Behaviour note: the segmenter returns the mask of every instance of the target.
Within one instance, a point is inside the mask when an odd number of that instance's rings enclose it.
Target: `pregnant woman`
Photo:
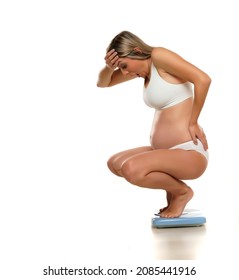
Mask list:
[[[122,31],[113,38],[108,47],[105,56],[105,65],[99,73],[97,86],[102,88],[114,86],[120,83],[128,81],[138,77],[144,79],[143,94],[145,103],[155,109],[155,113],[150,138],[150,145],[120,152],[112,156],[108,161],[108,167],[115,175],[123,177],[130,183],[141,187],[166,190],[168,206],[159,209],[159,216],[166,218],[172,218],[179,217],[187,204],[193,197],[193,190],[183,181],[195,179],[201,176],[207,168],[208,160],[208,143],[202,127],[197,123],[208,92],[211,80],[207,74],[172,51],[162,47],[153,47],[147,44],[136,35],[128,31]]]

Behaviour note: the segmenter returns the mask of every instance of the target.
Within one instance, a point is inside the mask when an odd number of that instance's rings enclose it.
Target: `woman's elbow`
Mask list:
[[[103,86],[99,83],[97,82],[96,86],[99,88],[103,88],[105,86]]]
[[[105,88],[109,86],[105,84],[98,81],[96,85],[96,86],[100,88]]]
[[[199,81],[199,85],[200,84],[205,87],[208,88],[209,88],[212,81],[212,80],[209,75],[205,74],[204,75],[200,77]]]
[[[211,77],[207,74],[205,74],[203,78],[204,79],[202,79],[204,84],[210,86],[210,85],[212,81]]]

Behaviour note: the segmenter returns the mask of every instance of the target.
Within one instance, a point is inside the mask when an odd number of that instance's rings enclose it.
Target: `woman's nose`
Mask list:
[[[126,70],[122,70],[122,74],[124,75],[128,75],[129,73],[130,72]]]

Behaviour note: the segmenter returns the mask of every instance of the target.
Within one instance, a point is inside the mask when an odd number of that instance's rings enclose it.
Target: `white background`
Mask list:
[[[140,189],[115,176],[108,171],[106,162],[110,155],[122,150],[148,144],[150,128],[154,111],[143,104],[142,93],[143,80],[139,79],[108,89],[96,88],[98,71],[104,66],[105,50],[113,36],[123,30],[130,30],[152,46],[161,46],[171,49],[209,74],[212,79],[212,84],[200,118],[200,123],[206,132],[210,149],[210,162],[206,173],[191,184],[196,194],[190,205],[202,209],[218,219],[219,214],[224,221],[238,212],[237,197],[236,193],[238,184],[237,148],[238,110],[238,42],[237,38],[239,22],[236,1],[149,0],[144,2],[132,0],[110,1],[43,0],[39,1],[5,1],[0,1],[0,172],[1,253],[4,279],[16,279],[16,275],[25,275],[18,279],[42,279],[41,270],[49,265],[63,266],[93,263],[109,263],[115,260],[123,261],[135,255],[130,250],[130,245],[137,236],[135,227],[141,214],[150,219],[154,211],[165,204],[163,192]],[[144,257],[153,260],[153,255],[149,252]],[[232,223],[239,224],[232,218]]]

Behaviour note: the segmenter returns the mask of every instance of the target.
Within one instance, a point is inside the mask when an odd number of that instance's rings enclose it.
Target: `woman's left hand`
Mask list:
[[[198,141],[198,139],[200,140],[203,145],[205,152],[208,148],[208,145],[205,133],[204,132],[203,128],[198,125],[198,123],[194,124],[189,126],[189,131],[191,136],[194,143],[195,144],[197,145]]]

